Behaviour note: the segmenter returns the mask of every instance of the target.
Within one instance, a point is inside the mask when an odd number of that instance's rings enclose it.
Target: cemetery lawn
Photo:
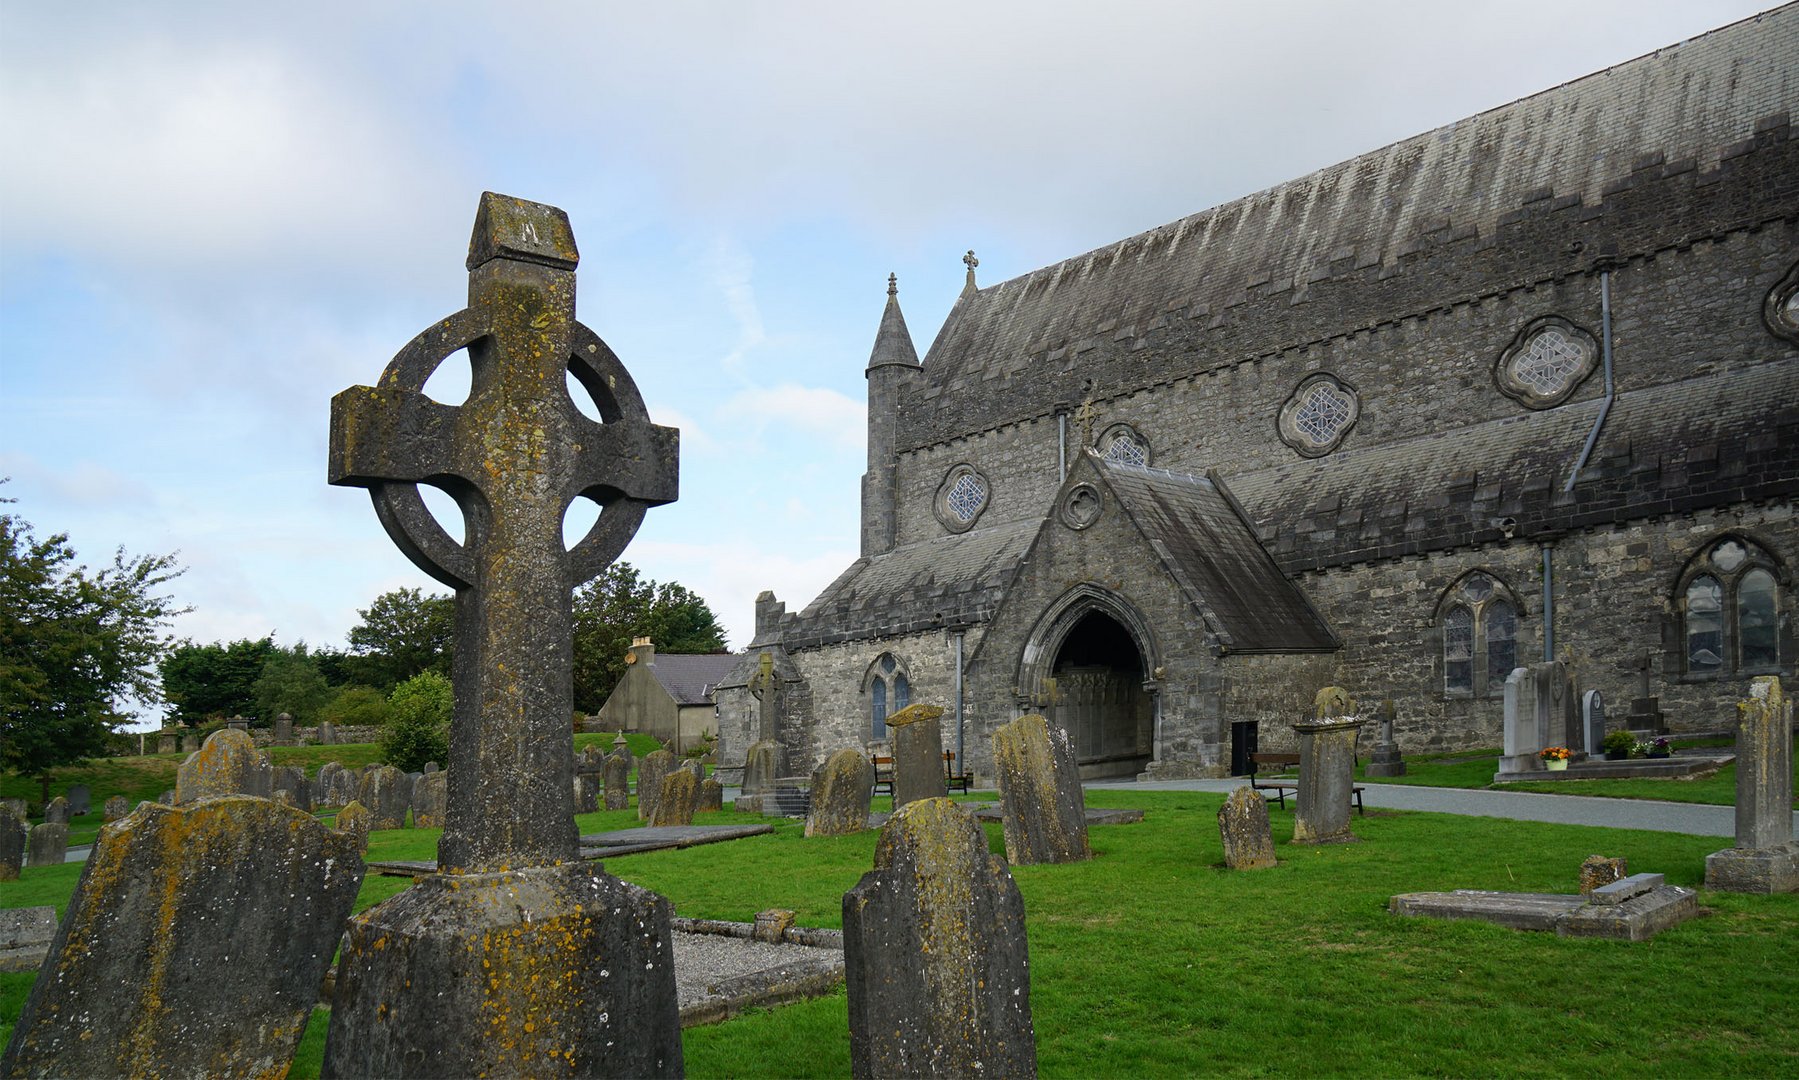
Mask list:
[[[1678,778],[1641,778],[1552,781],[1529,781],[1493,784],[1499,752],[1496,748],[1490,752],[1468,751],[1406,758],[1407,774],[1400,777],[1365,777],[1362,765],[1356,769],[1356,781],[1374,784],[1397,784],[1668,801],[1729,806],[1735,803],[1736,765],[1728,764],[1709,776]],[[1799,782],[1799,756],[1795,757],[1795,777]],[[1695,745],[1706,740],[1697,740],[1692,744],[1677,741],[1676,746]],[[1793,790],[1799,792],[1798,781]]]
[[[1040,1072],[1046,1077],[1237,1075],[1799,1075],[1799,896],[1756,897],[1700,892],[1707,915],[1644,943],[1562,939],[1479,924],[1394,917],[1385,908],[1393,893],[1460,888],[1573,893],[1580,861],[1594,853],[1627,857],[1632,870],[1663,872],[1672,884],[1700,887],[1705,855],[1729,842],[1720,838],[1379,811],[1352,820],[1359,844],[1291,847],[1292,811],[1271,810],[1280,866],[1255,873],[1224,870],[1215,816],[1223,795],[1194,792],[1088,791],[1088,805],[1144,808],[1143,824],[1093,828],[1094,860],[1080,864],[1012,868],[1026,905]],[[608,871],[669,896],[679,915],[743,921],[769,906],[796,909],[801,925],[841,927],[841,896],[871,867],[877,833],[806,840],[798,823],[778,822],[773,836],[605,860]],[[691,1077],[841,1077],[849,1072],[846,995],[836,994],[685,1031],[686,1072]],[[20,882],[0,884],[0,907],[62,902],[73,888],[79,866],[26,870]],[[395,830],[372,834],[372,859],[431,858],[437,830]],[[321,1061],[327,1012],[317,1011],[291,1075],[316,1077]],[[0,1026],[16,1019],[33,974],[0,976]],[[357,900],[359,909],[408,887],[409,879],[369,876]],[[637,826],[635,810],[579,816],[583,833]],[[701,818],[723,824],[769,820],[728,812]],[[990,849],[1004,852],[999,825],[989,825]]]

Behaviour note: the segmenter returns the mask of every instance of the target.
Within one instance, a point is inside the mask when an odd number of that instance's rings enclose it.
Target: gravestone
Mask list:
[[[36,971],[40,968],[58,929],[58,920],[53,906],[0,909],[0,972]]]
[[[372,821],[372,814],[359,801],[351,800],[338,811],[335,820],[335,829],[354,838],[358,852],[367,852]]]
[[[605,753],[597,744],[590,744],[582,748],[577,766],[577,771],[584,772],[591,772],[598,771],[603,765]]]
[[[405,773],[392,765],[378,765],[366,771],[358,784],[355,799],[370,813],[370,827],[373,831],[406,828],[410,799],[410,784]]]
[[[997,729],[993,736],[993,757],[1003,816],[1003,830],[1007,861],[1014,865],[1082,861],[1091,856],[1079,769],[1071,741],[1065,729],[1051,727],[1042,715],[1024,715]],[[896,751],[896,801],[898,787]]]
[[[1589,895],[1597,888],[1625,878],[1628,874],[1628,860],[1622,857],[1610,858],[1595,854],[1584,860],[1580,867],[1579,876],[1579,892],[1584,895]]]
[[[626,760],[634,764],[633,756],[624,733],[621,731],[616,734],[612,744],[611,754],[623,754]]]
[[[244,731],[228,728],[213,732],[198,751],[177,766],[176,803],[182,806],[206,798],[240,794],[268,798],[272,789],[271,767],[266,757],[257,750],[251,737]]]
[[[706,778],[705,767],[698,759],[688,758],[681,763],[681,767],[693,774],[696,784]]]
[[[285,791],[289,793],[294,807],[304,812],[311,813],[314,807],[314,800],[312,786],[305,774],[304,768],[299,766],[283,766],[272,769],[271,791]]]
[[[1647,732],[1656,735],[1666,734],[1667,730],[1664,716],[1659,707],[1659,698],[1653,694],[1651,680],[1654,664],[1654,650],[1641,651],[1637,662],[1638,676],[1637,694],[1631,699],[1631,704],[1624,723],[1624,730]]]
[[[876,849],[874,869],[843,897],[843,924],[853,1078],[906,1077],[1035,1076],[1036,1060],[1029,994],[1029,964],[1023,900],[1003,860],[989,853],[986,838],[973,816],[946,797],[911,802],[901,807],[882,830]]]
[[[423,767],[422,772],[427,775],[441,771],[441,767],[436,761],[427,761]]]
[[[91,794],[88,785],[78,784],[68,788],[65,794],[68,801],[68,808],[71,816],[84,816],[91,812]]]
[[[64,796],[59,795],[54,797],[44,806],[43,819],[45,823],[54,823],[67,824],[70,819],[70,809],[68,801]]]
[[[607,811],[628,809],[629,805],[629,777],[632,764],[628,750],[621,752],[616,751],[606,758],[602,773],[604,793],[604,807]]]
[[[274,789],[270,798],[284,807],[297,808],[292,790],[280,789]]]
[[[115,795],[107,799],[103,807],[103,821],[108,823],[122,818],[128,815],[131,810],[130,802],[122,795]]]
[[[595,813],[599,808],[594,785],[586,774],[577,773],[572,780],[572,791],[574,803],[574,812],[578,814]]]
[[[656,793],[652,815],[649,819],[649,824],[654,827],[691,825],[696,805],[698,783],[691,772],[683,768],[675,768],[662,777]]]
[[[179,733],[165,731],[158,734],[157,752],[159,755],[179,753]]]
[[[1582,729],[1582,748],[1589,756],[1596,757],[1604,754],[1603,742],[1606,734],[1606,719],[1605,706],[1602,692],[1596,689],[1585,692],[1581,698]]]
[[[271,744],[275,746],[285,747],[297,745],[294,735],[294,720],[291,714],[284,712],[277,715],[274,721]]]
[[[333,401],[330,480],[369,488],[384,526],[408,558],[455,590],[455,705],[450,734],[448,805],[435,874],[356,917],[345,936],[325,1053],[324,1075],[407,1076],[544,1074],[678,1076],[682,1061],[667,901],[580,862],[571,787],[571,592],[622,552],[648,507],[675,499],[677,432],[651,425],[634,382],[609,348],[574,317],[576,251],[566,215],[555,208],[484,193],[470,245],[468,307],[429,327],[394,357],[377,387],[351,387]],[[444,484],[483,525],[459,544],[436,524],[417,489],[425,479]],[[475,372],[462,405],[440,405],[423,392],[438,364],[466,347]],[[571,502],[586,495],[604,501],[597,521],[580,541],[565,547],[561,527]],[[604,422],[588,420],[568,396],[571,380],[593,399]]]
[[[758,704],[758,739],[746,751],[744,773],[737,808],[741,810],[758,810],[767,814],[773,809],[763,803],[771,794],[776,780],[787,775],[787,748],[779,738],[778,723],[781,680],[770,653],[765,651],[759,655],[757,671],[749,679],[746,687]]]
[[[648,821],[654,818],[657,804],[664,779],[673,770],[675,758],[672,753],[664,749],[655,751],[647,755],[638,766],[637,793],[640,820]]]
[[[337,745],[338,739],[335,724],[330,721],[326,720],[319,723],[316,734],[317,742],[322,745]]]
[[[1398,777],[1406,774],[1406,766],[1394,736],[1395,709],[1392,699],[1382,701],[1378,739],[1364,774],[1369,777]]]
[[[145,806],[129,822],[102,829],[45,962],[55,976],[36,980],[0,1065],[0,1075],[135,1076],[256,1076],[285,1074],[318,998],[318,990],[363,877],[363,865],[353,846],[306,815],[260,798],[222,797],[184,807]]]
[[[915,704],[886,717],[885,722],[889,729],[894,758],[893,805],[895,809],[913,801],[947,796],[947,790],[940,722],[944,709],[935,706]]]
[[[240,715],[235,715],[227,719],[227,729],[247,733],[249,725],[248,719]]]
[[[1735,847],[1713,853],[1706,858],[1705,886],[1712,890],[1763,894],[1799,892],[1799,842],[1794,841],[1792,825],[1793,789],[1792,737],[1793,708],[1777,676],[1763,676],[1753,679],[1750,698],[1739,703],[1736,730],[1736,774]]]
[[[1541,768],[1540,750],[1546,745],[1537,710],[1537,687],[1535,669],[1527,667],[1517,667],[1511,672],[1504,684],[1503,727],[1503,747],[1498,773],[1525,772]]]
[[[170,806],[175,805],[175,792],[172,789],[163,791],[156,801],[161,805]]]
[[[66,861],[68,842],[69,826],[61,822],[44,822],[33,827],[29,833],[27,865],[33,867],[60,865]]]
[[[1332,687],[1318,694],[1319,712],[1314,719],[1293,725],[1299,740],[1300,760],[1295,809],[1293,843],[1305,844],[1346,842],[1355,840],[1350,826],[1356,735],[1364,722],[1345,711],[1355,706],[1339,688]]]
[[[804,836],[842,836],[868,829],[874,779],[872,765],[861,752],[852,748],[844,748],[835,752],[812,773],[809,810],[804,829]]]
[[[1277,861],[1274,853],[1270,821],[1265,799],[1251,787],[1243,786],[1236,789],[1219,809],[1217,817],[1226,866],[1234,870],[1249,870],[1273,867]]]
[[[321,808],[340,807],[347,801],[342,776],[345,772],[343,765],[336,761],[330,761],[321,766],[315,780],[315,804]]]
[[[11,809],[15,816],[22,821],[29,818],[29,803],[25,798],[17,797],[8,797],[0,799],[0,805]]]
[[[445,820],[448,792],[448,774],[441,771],[426,772],[413,786],[411,794],[411,808],[413,824],[421,828],[442,828]]]
[[[0,806],[0,881],[10,881],[18,878],[25,861],[28,842],[28,821],[23,815],[17,812],[12,804],[13,800],[7,800],[6,804]]]
[[[707,777],[698,786],[695,806],[696,812],[708,812],[723,811],[723,785],[719,783],[715,777]]]

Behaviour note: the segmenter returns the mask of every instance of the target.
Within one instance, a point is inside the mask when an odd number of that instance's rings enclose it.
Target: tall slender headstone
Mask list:
[[[996,730],[993,736],[993,757],[1001,803],[1007,862],[1018,865],[1080,861],[1090,857],[1083,791],[1073,745],[1065,729],[1050,726],[1042,715],[1021,716]]]
[[[609,811],[629,809],[629,777],[632,764],[629,749],[608,754],[602,770],[604,797],[604,809]]]
[[[886,717],[885,722],[889,729],[894,761],[893,804],[896,809],[912,801],[947,796],[947,784],[940,723],[944,710],[935,706],[915,704]]]
[[[883,829],[876,848],[875,866],[842,900],[853,1077],[1032,1077],[1037,1072],[1029,994],[1029,963],[1023,900],[1003,860],[989,853],[986,838],[973,816],[946,797],[915,801],[900,808]]]
[[[25,862],[28,840],[28,821],[9,804],[0,806],[0,881],[16,881]]]
[[[1603,695],[1600,690],[1594,689],[1583,693],[1581,700],[1582,723],[1582,744],[1580,748],[1590,756],[1597,756],[1603,753],[1603,743],[1606,733],[1606,711]]]
[[[180,808],[147,803],[125,821],[103,827],[53,941],[45,972],[34,984],[0,1064],[3,1076],[269,1076],[284,1075],[318,999],[318,990],[363,877],[363,863],[352,842],[323,828],[312,817],[258,797],[220,797]]]
[[[1355,703],[1337,687],[1319,693],[1317,717],[1294,725],[1300,748],[1299,776],[1295,810],[1293,843],[1309,844],[1354,841],[1350,820],[1354,779],[1353,770],[1356,738],[1363,721],[1351,713]]]
[[[1736,792],[1735,847],[1710,854],[1706,860],[1705,887],[1715,890],[1751,893],[1799,892],[1799,842],[1794,841],[1792,823],[1793,791],[1793,707],[1776,676],[1755,677],[1749,699],[1739,703],[1736,733]]]
[[[1393,700],[1387,699],[1382,702],[1379,733],[1376,745],[1364,770],[1367,777],[1395,777],[1405,775],[1406,766],[1394,736],[1395,710]]]
[[[675,762],[674,756],[669,750],[657,750],[645,756],[638,766],[638,780],[637,785],[639,816],[641,820],[648,821],[654,819],[664,780],[674,770]]]
[[[1546,745],[1540,725],[1536,704],[1537,698],[1536,673],[1531,667],[1514,668],[1505,681],[1503,712],[1503,748],[1498,770],[1501,774],[1531,771],[1541,767],[1540,751]]]
[[[443,771],[425,773],[413,786],[411,793],[411,809],[413,825],[420,828],[440,828],[444,825],[447,803],[448,773]]]
[[[284,747],[296,745],[294,730],[294,719],[291,714],[284,712],[277,715],[274,721],[272,739],[272,745]]]
[[[613,562],[650,507],[676,498],[677,432],[652,425],[629,373],[600,338],[575,319],[576,250],[566,214],[552,207],[487,193],[482,198],[469,250],[469,306],[426,329],[394,357],[377,387],[352,387],[333,401],[330,480],[368,488],[388,534],[419,567],[455,590],[454,709],[450,735],[448,803],[436,874],[356,917],[345,938],[322,1071],[326,1076],[561,1075],[675,1076],[683,1070],[667,901],[580,862],[571,798],[571,590]],[[423,393],[426,381],[444,359],[465,349],[472,366],[471,391],[462,406],[441,405]],[[436,523],[418,492],[424,480],[451,491],[469,524],[460,545]],[[603,504],[597,522],[572,548],[563,545],[564,512],[581,496]],[[603,422],[588,420],[569,397],[570,377],[594,400]]]

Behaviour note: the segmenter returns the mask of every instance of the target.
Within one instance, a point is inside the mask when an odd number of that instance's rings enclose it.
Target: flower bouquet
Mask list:
[[[1551,746],[1543,749],[1539,752],[1539,756],[1543,762],[1546,769],[1550,771],[1565,771],[1572,756],[1572,752],[1569,748],[1560,746]]]

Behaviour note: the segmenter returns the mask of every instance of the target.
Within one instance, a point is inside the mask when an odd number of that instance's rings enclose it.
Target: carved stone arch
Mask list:
[[[1442,620],[1450,607],[1462,600],[1464,585],[1474,576],[1479,575],[1488,579],[1494,584],[1494,594],[1511,605],[1520,620],[1527,618],[1532,614],[1519,595],[1501,575],[1487,567],[1476,567],[1465,571],[1457,576],[1440,592],[1427,625],[1434,628],[1441,626]]]
[[[890,650],[884,649],[873,658],[866,667],[860,683],[860,692],[866,694],[873,681],[878,677],[890,678],[896,674],[905,674],[910,681],[909,665],[900,655]],[[892,671],[885,670],[882,661],[891,658],[895,663]]]
[[[1723,529],[1702,541],[1674,574],[1666,594],[1671,610],[1678,611],[1681,598],[1692,579],[1707,573],[1717,573],[1712,567],[1712,554],[1725,542],[1734,540],[1743,545],[1749,556],[1743,564],[1725,572],[1731,578],[1738,577],[1751,566],[1759,565],[1771,570],[1782,588],[1792,588],[1795,584],[1791,564],[1781,557],[1773,543],[1753,530],[1741,528]]]
[[[1146,679],[1162,666],[1162,655],[1150,623],[1136,607],[1117,593],[1089,582],[1083,582],[1072,587],[1046,608],[1032,628],[1020,657],[1015,687],[1019,697],[1032,707],[1040,707],[1046,696],[1042,681],[1051,676],[1056,659],[1071,631],[1087,615],[1097,612],[1114,620],[1130,635],[1142,661]]]
[[[1728,528],[1707,537],[1683,563],[1664,597],[1664,668],[1686,680],[1723,679],[1787,671],[1799,649],[1790,603],[1794,585],[1792,569],[1772,542],[1750,529]],[[1746,577],[1759,569],[1774,580],[1772,637],[1759,637],[1761,648],[1752,646],[1750,634],[1743,622],[1742,590]],[[1694,583],[1708,576],[1715,584],[1717,609],[1707,620],[1711,625],[1695,624],[1689,605]],[[1712,653],[1704,665],[1696,665],[1699,647]]]

